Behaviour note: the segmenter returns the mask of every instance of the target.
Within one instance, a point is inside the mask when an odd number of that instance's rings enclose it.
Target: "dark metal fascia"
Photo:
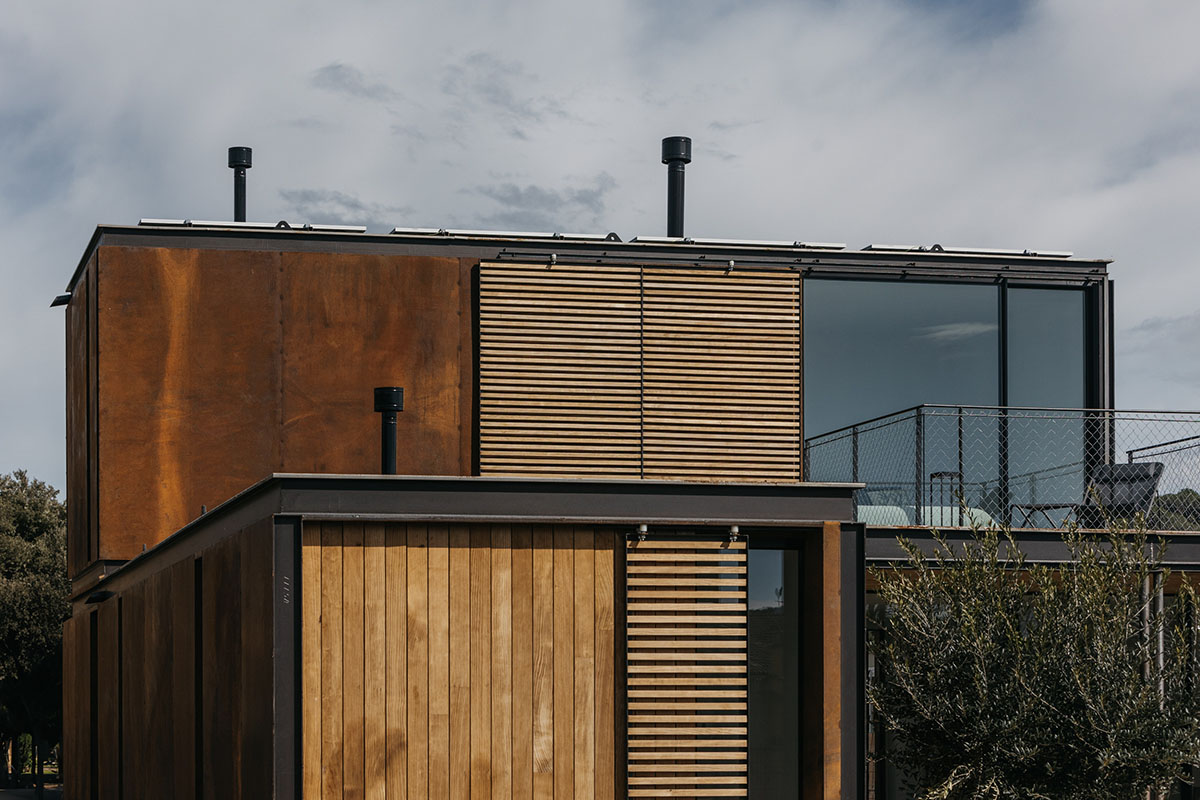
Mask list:
[[[859,484],[802,484],[697,483],[668,481],[611,481],[522,478],[429,478],[406,476],[277,475],[281,496],[280,512],[310,515],[412,515],[441,518],[483,516],[516,520],[570,519],[631,520],[648,523],[740,524],[752,519],[761,524],[821,520],[850,521],[852,497]]]
[[[902,527],[866,527],[865,559],[868,565],[883,566],[893,563],[903,564],[909,557],[898,544],[897,537],[904,537],[930,555],[937,544],[928,528]],[[1069,554],[1063,540],[1063,531],[1012,529],[1013,537],[1029,564],[1058,564],[1067,561]],[[1151,532],[1151,539],[1163,538],[1167,545],[1164,563],[1173,568],[1200,568],[1200,532]],[[974,540],[972,530],[963,528],[943,528],[938,531],[952,547]]]
[[[155,545],[106,575],[90,587],[91,591],[105,589],[119,592],[150,574],[167,567],[202,550],[233,532],[270,517],[279,510],[279,489],[271,479],[267,477],[189,523]],[[80,599],[77,595],[72,597],[72,602]]]
[[[518,515],[509,514],[495,515],[384,513],[318,513],[299,515],[304,522],[409,522],[480,524],[560,524],[619,527],[648,524],[653,532],[666,533],[676,529],[685,529],[689,532],[711,528],[715,535],[727,535],[730,524],[736,524],[742,533],[769,532],[773,535],[788,535],[792,533],[808,533],[810,529],[818,531],[827,520],[823,518],[793,519],[788,520],[743,518],[741,522],[732,523],[727,519],[697,518],[655,518],[650,522],[644,517]]]
[[[713,526],[734,524],[768,526],[790,524],[802,527],[828,520],[850,521],[852,514],[852,495],[862,484],[830,483],[770,484],[528,478],[454,477],[305,474],[275,474],[260,481],[201,516],[86,589],[120,591],[152,573],[169,566],[254,523],[279,514],[316,519],[494,519],[534,521],[558,519],[588,519],[622,524],[632,520],[647,524]]]
[[[440,256],[500,261],[543,261],[553,253],[560,264],[648,264],[727,267],[730,260],[744,267],[794,269],[805,275],[858,277],[868,279],[959,280],[994,280],[1001,276],[1038,282],[1057,279],[1071,285],[1105,278],[1110,260],[1058,259],[1019,255],[991,256],[930,252],[907,253],[753,247],[755,246],[533,239],[355,233],[290,229],[182,227],[176,226],[101,226],[97,227],[67,288],[72,291],[93,251],[100,246],[153,246],[179,248]]]

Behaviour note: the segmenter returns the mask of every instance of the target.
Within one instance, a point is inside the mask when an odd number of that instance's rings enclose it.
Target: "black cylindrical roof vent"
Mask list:
[[[386,474],[397,474],[396,456],[397,444],[397,413],[404,410],[404,390],[400,387],[375,387],[374,392],[374,405],[375,411],[382,414],[381,423],[381,473]]]
[[[668,166],[667,231],[667,236],[683,238],[684,234],[684,173],[685,165],[691,162],[691,140],[688,136],[665,137],[662,141],[662,162]]]
[[[246,222],[246,170],[252,167],[252,147],[229,147],[228,152],[228,166],[235,170],[234,177],[234,221]]]

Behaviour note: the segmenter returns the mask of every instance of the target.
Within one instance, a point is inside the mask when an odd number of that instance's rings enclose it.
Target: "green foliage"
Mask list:
[[[1184,488],[1178,492],[1159,495],[1155,501],[1150,522],[1151,526],[1157,530],[1190,531],[1200,530],[1200,493],[1190,488]]]
[[[33,750],[32,737],[28,734],[19,734],[13,742],[13,768],[17,776],[32,772]]]
[[[48,484],[36,479],[30,479],[25,471],[19,470],[9,475],[0,475],[0,536],[14,536],[27,541],[33,541],[65,527],[66,518],[65,505],[57,500],[58,491]]]
[[[871,572],[880,583],[879,636],[872,644],[877,666],[867,693],[888,730],[888,758],[908,777],[917,796],[929,800],[993,799],[998,800],[1127,800],[1143,796],[1147,788],[1162,790],[1200,757],[1200,697],[1193,677],[1196,659],[1196,595],[1186,580],[1160,609],[1155,599],[1170,574],[1162,566],[1163,547],[1142,532],[1112,532],[1097,540],[1073,530],[1064,535],[1071,561],[1055,568],[1028,564],[1008,532],[976,531],[973,540],[954,549],[940,536],[931,555],[902,539],[909,561]]]
[[[0,721],[6,725],[5,733],[34,733],[46,741],[57,741],[60,726],[61,648],[61,626],[69,612],[66,561],[65,507],[56,500],[57,490],[19,471],[0,477]]]

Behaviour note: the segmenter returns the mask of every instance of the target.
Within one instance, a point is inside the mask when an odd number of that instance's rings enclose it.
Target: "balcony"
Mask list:
[[[1015,528],[1057,529],[1071,524],[1100,529],[1112,518],[1128,521],[1140,513],[1153,530],[1200,531],[1200,413],[966,406],[922,405],[806,439],[804,457],[806,481],[862,481],[867,487],[858,493],[858,521],[877,527],[962,527],[970,525],[1009,525]]]

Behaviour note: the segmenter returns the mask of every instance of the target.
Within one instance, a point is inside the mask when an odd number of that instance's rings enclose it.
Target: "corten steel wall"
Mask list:
[[[91,302],[95,295],[90,283],[96,271],[96,259],[94,255],[87,261],[85,276],[76,286],[66,311],[66,329],[67,351],[66,371],[67,495],[71,501],[68,507],[68,527],[73,535],[68,538],[68,553],[69,571],[73,575],[98,558],[93,532],[96,513],[94,475],[87,469],[93,447],[92,434],[94,430],[95,386],[94,330],[92,322],[96,316]]]
[[[80,800],[96,797],[149,798],[174,797],[219,798],[272,796],[273,779],[272,526],[270,519],[235,531],[211,545],[114,587],[112,595],[93,605],[78,599],[64,628],[64,768],[66,796]]]
[[[112,246],[97,246],[74,290],[67,314],[68,368],[68,495],[71,499],[69,572],[75,577],[96,562],[128,559],[249,485],[274,472],[376,473],[379,466],[379,420],[372,407],[373,386],[405,385],[408,409],[398,417],[400,473],[462,475],[471,473],[473,371],[469,260],[420,256]]]
[[[301,665],[303,797],[311,799],[366,797],[451,798],[624,797],[623,644],[613,620],[621,620],[623,533],[606,526],[389,523],[326,523],[305,523],[303,536]]]

